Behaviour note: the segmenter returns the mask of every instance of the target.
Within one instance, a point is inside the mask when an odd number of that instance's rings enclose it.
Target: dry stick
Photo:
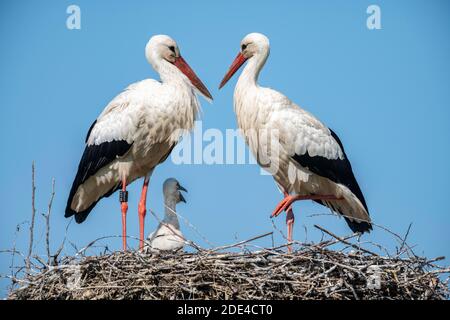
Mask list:
[[[90,242],[84,247],[77,251],[77,252],[75,255],[75,257],[79,256],[83,256],[84,252],[86,252],[86,250],[92,247],[97,242],[101,240],[115,238],[121,238],[124,236],[120,235],[113,235],[111,236],[103,236],[95,239]],[[138,237],[130,236],[127,235],[126,237],[127,239],[140,240]]]
[[[11,279],[15,278],[14,277],[14,260],[15,256],[16,246],[17,235],[20,230],[20,224],[17,224],[15,234],[14,232],[14,237],[12,253],[10,269],[11,269]],[[9,291],[12,291],[14,286],[14,280],[12,280],[11,290]]]
[[[169,210],[183,220],[185,224],[193,230],[203,241],[212,247],[214,247],[214,246],[206,237],[202,235],[196,227],[192,224],[191,224],[189,220],[166,205],[165,204],[165,208],[169,209]],[[154,212],[153,215],[155,215]]]
[[[223,246],[212,249],[211,252],[214,252],[239,246],[252,241],[268,236],[273,234],[273,232],[267,232],[267,233],[251,238],[250,239],[241,241],[234,244],[228,245]]]
[[[35,205],[35,189],[36,191],[35,182],[35,163],[33,160],[32,165],[32,214],[30,226],[30,233],[29,248],[27,257],[26,262],[26,269],[27,275],[30,275],[31,268],[31,264],[30,260],[32,253],[33,248],[34,228],[35,216],[36,212]]]
[[[62,242],[60,246],[56,252],[53,256],[53,261],[52,265],[55,266],[59,265],[58,264],[58,258],[62,251],[64,247],[65,243],[67,239],[68,229],[70,226],[73,220],[73,217],[72,217],[67,224],[65,230],[65,234]],[[78,251],[78,249],[75,250]]]
[[[376,224],[372,222],[372,226],[373,225],[389,233],[395,237],[400,242],[398,243],[404,244],[404,245],[409,251],[413,256],[414,258],[418,258],[418,256],[414,253],[413,248],[406,243],[403,243],[403,239],[401,236],[387,228],[381,225]]]
[[[11,262],[10,268],[11,270],[11,277],[12,281],[11,290],[12,292],[15,283],[14,280],[16,278],[16,274],[14,271],[14,267],[15,257],[16,253],[20,253],[16,251],[16,246],[18,233],[20,232],[21,225],[26,223],[26,221],[25,221],[18,224],[17,223],[15,234],[14,232],[13,249],[12,247]]]
[[[360,247],[347,241],[340,237],[325,229],[324,228],[317,225],[314,225],[316,228],[329,235],[343,243],[348,245],[356,249],[372,255],[375,256],[379,256],[379,255],[373,252]]]
[[[406,243],[407,242],[403,243],[404,238],[387,228],[381,225],[377,224],[372,221],[370,223],[374,226],[375,226],[389,233],[395,237],[399,241],[400,245],[404,245],[407,249],[412,254],[414,258],[418,258],[418,256],[414,253],[413,248]],[[337,216],[333,212],[329,214],[317,214],[311,215],[308,217],[315,216],[321,216],[319,215],[327,216],[331,215],[333,216]],[[340,214],[339,216],[350,218],[356,220],[362,220],[360,219],[356,219],[353,217],[346,215]]]
[[[359,235],[355,233],[353,234],[352,234],[336,240],[327,240],[320,242],[316,244],[310,244],[302,243],[294,241],[293,243],[297,243],[301,246],[306,247],[304,248],[310,251],[317,249],[320,250],[326,249],[325,248],[341,242],[343,241],[341,240],[349,240]]]
[[[50,216],[53,202],[55,194],[55,180],[53,177],[52,182],[52,191],[50,199],[48,205],[48,209],[47,213],[43,213],[42,215],[44,216],[46,224],[46,248],[47,254],[48,260],[47,258],[47,263],[50,267],[51,263],[50,244]]]
[[[190,246],[199,251],[202,251],[201,247],[197,245],[197,244],[190,240],[185,239],[184,237],[177,234],[172,228],[169,224],[163,223],[163,222],[153,210],[149,209],[150,213],[156,218],[159,224],[163,224],[171,231],[173,235],[179,238],[186,244]],[[186,218],[182,217],[187,224],[192,227],[195,232],[197,230],[196,229]],[[177,216],[181,217],[181,215],[180,215],[169,207],[165,205],[168,209],[172,211]],[[148,245],[148,242],[144,240],[144,243],[145,241]],[[200,236],[201,236],[201,234],[197,232]]]
[[[400,247],[398,251],[398,252],[399,257],[402,253],[404,246],[405,248],[407,238],[410,232],[412,225],[412,223],[410,223],[408,227],[405,235],[403,239]]]
[[[93,246],[96,242],[105,239],[116,238],[120,238],[123,236],[116,235],[114,236],[105,236],[97,238],[88,243],[87,245],[78,251],[75,255],[75,257],[80,256],[82,256],[87,249]],[[138,238],[130,236],[126,236],[126,238],[138,239]]]

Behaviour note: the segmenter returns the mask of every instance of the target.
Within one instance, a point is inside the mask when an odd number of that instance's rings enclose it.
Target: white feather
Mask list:
[[[311,172],[292,159],[293,155],[303,155],[307,152],[311,157],[320,156],[329,159],[344,159],[344,154],[336,140],[332,136],[330,130],[310,113],[302,109],[282,94],[272,89],[259,86],[257,82],[258,76],[269,54],[269,45],[266,37],[259,34],[251,34],[244,38],[243,42],[251,43],[258,48],[248,61],[237,82],[234,94],[234,104],[238,125],[244,134],[245,141],[261,166],[261,153],[267,152],[266,156],[274,166],[271,172],[276,182],[284,192],[305,195],[315,194],[332,195],[339,197],[344,197],[344,201],[330,201],[329,205],[334,209],[343,208],[352,217],[370,221],[368,214],[362,204],[348,188]],[[270,131],[277,135],[278,139],[272,139],[273,148],[267,148],[267,143],[259,133]]]

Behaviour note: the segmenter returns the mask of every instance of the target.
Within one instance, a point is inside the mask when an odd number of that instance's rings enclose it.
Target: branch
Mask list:
[[[234,247],[240,246],[244,244],[270,235],[273,235],[273,232],[267,232],[267,233],[251,238],[250,239],[241,241],[234,244],[227,245],[215,248],[210,251],[213,252],[214,252],[222,250],[227,249]]]
[[[378,254],[358,246],[347,241],[340,237],[325,229],[324,228],[317,225],[314,225],[314,227],[329,235],[343,243],[348,245],[356,249],[372,255],[374,256],[378,256]]]
[[[47,261],[47,265],[51,265],[50,243],[50,218],[52,206],[55,194],[55,180],[53,177],[52,182],[52,191],[50,199],[48,205],[48,209],[47,213],[42,214],[45,219],[46,227],[46,241]]]
[[[32,253],[33,248],[34,230],[35,216],[36,212],[35,205],[35,189],[36,191],[35,182],[35,163],[33,160],[32,165],[32,207],[30,229],[30,233],[29,248],[27,257],[26,262],[26,271],[29,276],[31,269],[31,265],[30,261]]]

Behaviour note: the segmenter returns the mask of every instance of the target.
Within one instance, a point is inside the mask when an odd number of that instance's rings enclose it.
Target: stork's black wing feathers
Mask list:
[[[99,170],[117,158],[123,156],[131,147],[133,145],[124,140],[114,140],[116,141],[104,142],[100,144],[87,145],[79,164],[77,173],[75,178],[69,195],[65,212],[65,217],[69,217],[75,215],[76,222],[80,223],[84,221],[89,213],[91,211],[98,201],[94,203],[88,208],[81,212],[77,212],[71,209],[71,204],[74,196],[78,189],[87,179],[95,174]],[[112,188],[112,189],[101,198],[108,197],[117,190],[120,184]],[[92,125],[89,131],[91,131],[93,126]]]
[[[368,212],[369,212],[362,192],[356,180],[350,163],[345,153],[344,148],[338,136],[330,129],[331,134],[340,147],[344,156],[344,159],[331,159],[321,156],[310,156],[308,151],[302,155],[294,154],[293,159],[303,167],[318,175],[328,179],[334,182],[345,186],[358,198],[366,210]],[[348,225],[355,232],[363,232],[372,229],[371,224],[366,222],[361,222],[351,221],[347,218],[345,218]],[[324,205],[323,201],[317,200],[318,203]],[[339,212],[341,214],[345,217],[345,213]]]
[[[87,143],[92,130],[97,122],[97,120],[95,120],[90,127],[88,131],[85,139],[85,143]]]

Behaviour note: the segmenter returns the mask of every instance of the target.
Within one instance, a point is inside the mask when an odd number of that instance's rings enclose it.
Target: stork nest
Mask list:
[[[238,252],[221,253],[217,251],[205,250],[194,253],[167,253],[155,254],[130,251],[78,258],[66,258],[57,266],[49,267],[21,281],[21,286],[10,293],[8,299],[191,299],[449,299],[448,279],[444,281],[439,279],[439,274],[448,273],[450,269],[443,269],[433,264],[437,259],[428,261],[424,258],[414,257],[406,259],[397,257],[384,257],[370,252],[353,249],[349,252],[328,250],[329,241],[314,245],[305,245],[293,253],[287,253],[275,248],[267,249],[251,252],[245,249]]]

